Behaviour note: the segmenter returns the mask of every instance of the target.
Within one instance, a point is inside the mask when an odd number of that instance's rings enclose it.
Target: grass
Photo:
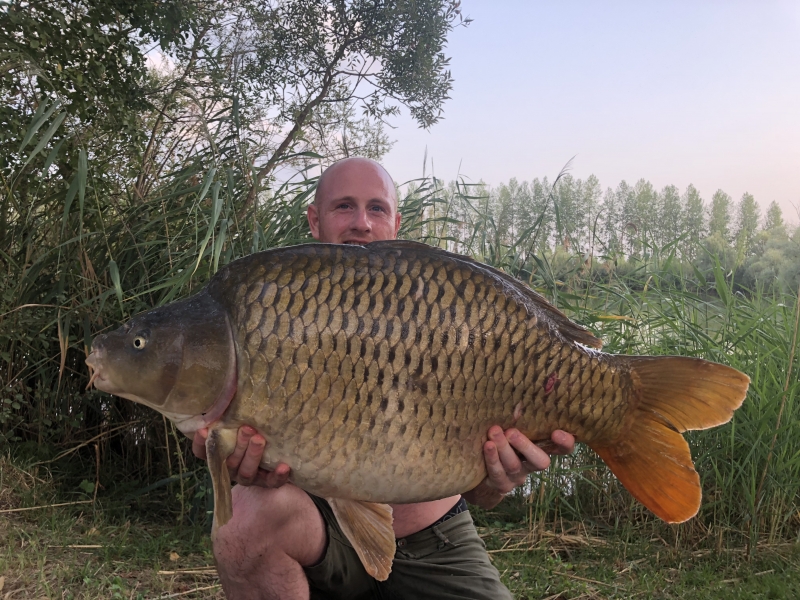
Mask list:
[[[642,528],[615,528],[582,522],[559,521],[556,525],[530,529],[520,517],[518,502],[512,497],[492,512],[473,511],[492,561],[516,599],[525,600],[563,600],[620,598],[696,599],[800,598],[800,542],[769,543],[766,535],[751,553],[745,546],[719,546],[717,536],[706,536],[690,547],[680,541],[680,528],[664,526],[659,534],[643,535]],[[86,499],[64,506],[50,506],[56,498],[52,481],[43,480],[14,466],[7,458],[0,458],[0,597],[4,600],[27,598],[68,599],[109,599],[224,598],[213,562],[208,528],[157,517],[146,511],[138,515]]]
[[[17,598],[120,599],[166,597],[223,598],[211,557],[209,537],[198,527],[185,527],[147,522],[106,523],[101,512],[95,512],[89,507],[87,511],[43,510],[36,516],[0,516],[0,571],[5,578],[4,589],[0,591],[0,597]]]
[[[548,533],[537,544],[531,544],[527,530],[482,529],[494,564],[503,575],[503,580],[517,599],[575,600],[579,598],[729,599],[800,598],[800,544],[762,545],[752,560],[747,559],[745,548],[688,550],[679,548],[660,538],[627,540],[614,535],[602,537],[581,534],[579,526],[573,533]]]
[[[579,527],[556,532],[546,531],[532,543],[528,528],[487,526],[479,528],[493,562],[516,599],[565,600],[612,598],[703,599],[800,598],[800,544],[759,545],[755,557],[748,561],[745,548],[727,548],[720,552],[707,548],[692,550],[678,548],[661,538],[627,540],[615,534],[601,536],[588,534]],[[99,599],[224,598],[211,555],[208,535],[204,528],[135,520],[119,524],[109,523],[102,510],[61,508],[0,515],[0,572],[4,578],[0,598]]]
[[[0,599],[9,600],[14,598],[109,599],[188,597],[223,598],[213,564],[210,541],[206,528],[199,526],[178,526],[172,521],[120,517],[120,511],[106,508],[90,499],[74,500],[65,506],[52,506],[56,491],[52,483],[13,466],[7,458],[0,458]]]

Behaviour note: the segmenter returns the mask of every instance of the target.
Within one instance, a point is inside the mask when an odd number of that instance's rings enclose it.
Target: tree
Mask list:
[[[652,242],[657,219],[656,215],[658,206],[657,194],[651,183],[641,178],[625,196],[622,206],[626,230],[628,238],[627,250],[629,255],[640,258],[644,240]],[[625,182],[621,182],[621,188]]]
[[[637,222],[634,200],[635,200],[634,190],[623,180],[618,185],[615,191],[616,199],[617,214],[619,221],[618,226],[621,233],[622,251],[629,255],[633,254],[635,249],[635,241],[638,237],[639,233],[639,225]]]
[[[710,235],[717,234],[722,239],[730,242],[730,233],[731,211],[732,200],[730,196],[719,188],[712,197],[710,210],[708,227]]]
[[[684,254],[688,260],[693,260],[696,258],[700,247],[701,241],[705,236],[706,232],[705,223],[705,209],[704,202],[696,188],[690,183],[684,194],[683,201],[685,209],[683,220],[683,231],[687,233],[687,237],[684,243]]]
[[[680,237],[683,233],[683,221],[682,217],[683,209],[680,194],[677,187],[673,185],[669,185],[664,187],[659,196],[660,203],[658,214],[658,223],[656,224],[657,240],[660,246],[670,243]]]
[[[147,69],[144,46],[155,43],[165,50],[170,49],[178,52],[188,42],[196,27],[197,7],[186,0],[168,0],[157,2],[138,2],[122,0],[14,0],[0,11],[0,51],[8,67],[3,78],[3,88],[13,94],[23,94],[22,84],[29,84],[35,97],[58,96],[72,116],[87,122],[107,113],[117,120],[117,127],[134,124],[131,118],[137,110],[148,108]]]
[[[759,208],[752,194],[745,193],[738,204],[737,209],[736,229],[734,235],[735,244],[737,251],[737,265],[741,265],[752,249],[760,218],[760,213]]]
[[[247,203],[252,202],[261,182],[271,175],[282,159],[301,144],[303,130],[325,104],[358,104],[366,117],[379,120],[397,113],[402,104],[422,127],[429,127],[438,121],[452,85],[448,59],[443,52],[448,34],[462,18],[457,0],[417,0],[413,2],[395,2],[368,0],[291,1],[263,0],[243,0],[227,12],[226,19],[216,19],[214,32],[219,44],[218,50],[236,70],[231,91],[245,104],[265,106],[260,115],[267,124],[263,136],[272,140],[260,153]]]
[[[610,186],[606,191],[603,198],[601,209],[598,235],[605,247],[605,251],[610,257],[623,251],[622,244],[620,237],[620,211],[618,201],[618,196]]]
[[[753,289],[760,283],[768,287],[773,285],[790,293],[796,292],[800,278],[800,227],[796,229],[791,238],[787,233],[784,226],[776,226],[759,233],[763,247],[760,252],[754,253],[746,259],[744,273],[744,284]]]
[[[15,150],[42,99],[62,103],[73,118],[69,123],[73,133],[54,161],[66,180],[75,172],[79,140],[92,139],[93,150],[102,142],[127,159],[123,177],[135,171],[135,197],[142,198],[167,167],[182,168],[188,156],[195,161],[201,150],[209,150],[218,162],[238,161],[250,184],[239,212],[252,204],[277,167],[293,154],[312,151],[328,153],[328,162],[358,150],[379,157],[389,146],[382,122],[405,106],[420,126],[429,127],[438,120],[453,83],[444,51],[448,34],[459,24],[466,24],[456,0],[418,0],[414,2],[387,2],[379,0],[246,0],[197,2],[190,0],[141,3],[124,0],[19,0],[0,14],[0,50],[15,61],[0,81],[0,95],[10,109],[0,109],[0,122],[18,134],[8,147]],[[147,70],[144,46],[159,46],[169,65],[158,74]],[[212,149],[211,137],[226,143]]]
[[[768,231],[773,230],[785,230],[785,224],[783,219],[781,207],[776,203],[778,202],[772,201],[769,206],[766,215],[764,226],[764,230]]]

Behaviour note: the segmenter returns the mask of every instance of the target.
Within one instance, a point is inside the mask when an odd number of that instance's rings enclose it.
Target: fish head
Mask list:
[[[171,419],[183,433],[189,434],[217,419],[227,407],[236,390],[236,366],[235,349],[227,312],[204,291],[188,300],[174,303],[139,314],[115,331],[96,337],[92,344],[92,351],[86,361],[93,371],[91,383],[101,390],[149,406]]]

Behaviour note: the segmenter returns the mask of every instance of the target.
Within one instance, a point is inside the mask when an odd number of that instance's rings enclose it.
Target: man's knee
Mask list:
[[[327,540],[325,523],[310,497],[303,491],[290,484],[275,489],[270,489],[252,486],[236,486],[232,489],[233,499],[233,517],[227,524],[217,529],[213,541],[213,550],[217,562],[238,569],[263,568],[264,561],[275,555],[284,555],[304,566],[312,564],[321,559]]]

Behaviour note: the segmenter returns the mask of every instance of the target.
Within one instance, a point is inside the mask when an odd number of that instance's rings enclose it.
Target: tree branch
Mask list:
[[[240,217],[254,201],[261,181],[273,171],[294,140],[313,111],[326,97],[338,73],[335,69],[337,64],[341,61],[348,47],[355,41],[348,35],[334,55],[325,72],[321,88],[318,94],[305,105],[295,118],[293,127],[287,134],[266,164],[258,170],[247,197],[239,212]]]

